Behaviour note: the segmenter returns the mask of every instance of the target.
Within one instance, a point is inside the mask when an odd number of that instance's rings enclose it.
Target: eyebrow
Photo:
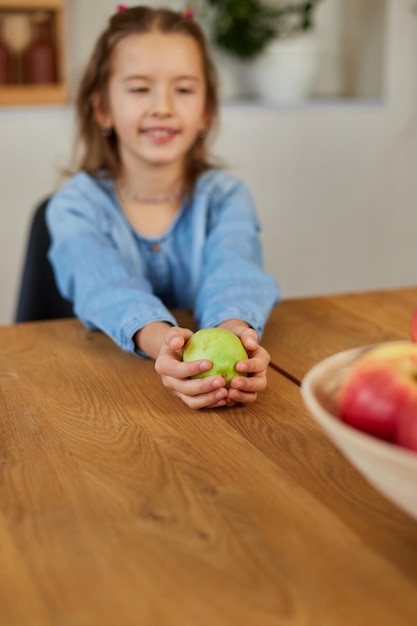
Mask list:
[[[153,79],[152,78],[146,75],[134,74],[136,75],[130,75],[123,78],[123,82],[126,82],[134,80],[141,80],[149,82]],[[201,79],[199,77],[192,75],[181,75],[175,77],[176,82],[177,81],[182,80],[189,80],[197,82],[200,82]]]
[[[197,82],[201,80],[198,76],[190,75],[183,75],[176,77],[176,80],[192,80]]]
[[[123,78],[123,82],[126,82],[132,80],[140,80],[149,81],[150,79],[150,78],[144,75],[129,75]]]

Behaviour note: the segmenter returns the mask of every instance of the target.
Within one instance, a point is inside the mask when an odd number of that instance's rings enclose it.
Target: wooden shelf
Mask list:
[[[64,4],[63,0],[0,0],[0,9],[5,9],[13,11],[27,10],[31,11],[44,10],[50,10],[54,11],[61,10]]]
[[[65,86],[61,84],[56,85],[34,86],[29,85],[3,86],[0,89],[0,106],[30,105],[49,104],[61,104],[67,101],[67,95]]]
[[[43,105],[48,104],[55,105],[67,102],[67,96],[65,64],[65,31],[64,27],[65,11],[65,0],[0,0],[0,14],[17,13],[26,12],[30,14],[40,11],[46,11],[52,14],[53,18],[57,69],[58,78],[56,83],[43,85],[33,84],[13,84],[0,86],[0,106],[8,106]]]

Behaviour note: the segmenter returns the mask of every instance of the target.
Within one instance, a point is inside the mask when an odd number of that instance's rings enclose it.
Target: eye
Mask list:
[[[191,88],[185,87],[178,87],[177,90],[178,93],[183,94],[189,94],[193,93],[193,90]]]
[[[149,89],[150,88],[142,86],[144,87],[134,87],[129,89],[129,92],[132,93],[145,93],[149,92]]]

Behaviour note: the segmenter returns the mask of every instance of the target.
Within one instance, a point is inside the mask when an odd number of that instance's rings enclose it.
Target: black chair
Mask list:
[[[15,318],[15,322],[23,322],[72,317],[74,316],[72,304],[61,296],[57,288],[52,268],[47,257],[47,253],[50,245],[50,238],[45,219],[45,214],[49,199],[48,197],[36,208],[30,230]]]

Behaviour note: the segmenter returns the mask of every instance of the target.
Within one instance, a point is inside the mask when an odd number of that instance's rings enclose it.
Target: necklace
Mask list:
[[[170,194],[163,196],[156,196],[152,197],[144,196],[137,194],[125,186],[120,184],[119,187],[121,193],[128,199],[132,201],[137,202],[152,204],[164,203],[172,201],[177,199],[182,196],[183,192],[183,187],[181,187],[174,192]]]

